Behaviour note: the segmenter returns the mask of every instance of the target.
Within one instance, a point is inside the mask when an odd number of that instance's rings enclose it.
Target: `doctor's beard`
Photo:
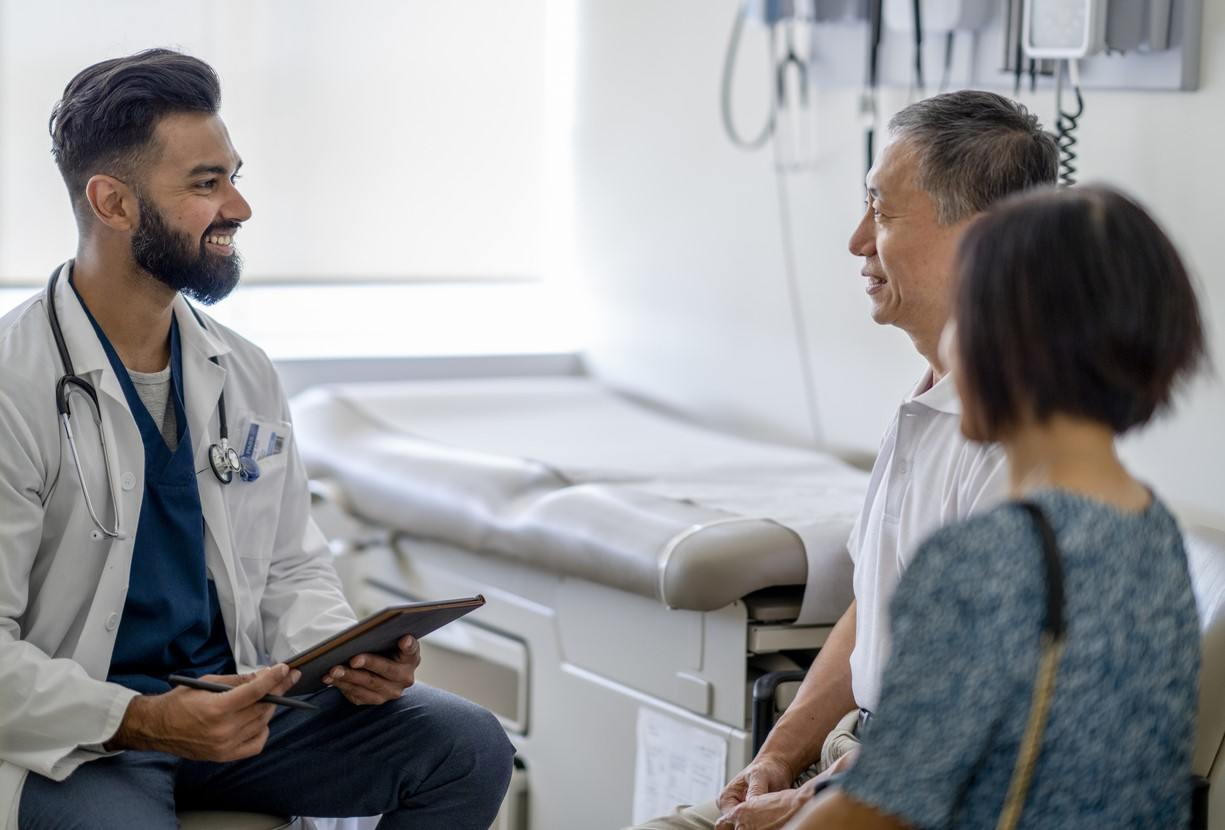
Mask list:
[[[162,283],[204,305],[211,305],[226,297],[238,283],[241,274],[242,260],[236,251],[229,256],[214,255],[206,250],[203,238],[195,242],[188,234],[171,229],[159,210],[147,199],[139,197],[141,223],[133,235],[131,245],[133,258],[138,266]],[[218,226],[210,227],[204,235],[238,228],[236,222],[224,228]]]

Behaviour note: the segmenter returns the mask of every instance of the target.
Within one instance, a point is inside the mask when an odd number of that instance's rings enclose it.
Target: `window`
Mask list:
[[[259,0],[109,0],[70,2],[0,3],[0,257],[0,282],[37,283],[75,248],[75,231],[61,179],[50,157],[47,119],[65,84],[78,70],[98,60],[154,46],[174,46],[210,62],[222,78],[222,114],[244,162],[242,188],[255,213],[240,237],[247,281],[507,280],[539,278],[544,267],[543,234],[546,176],[546,0],[468,0],[458,3],[429,0]]]
[[[331,0],[50,0],[0,4],[0,315],[19,303],[76,249],[76,232],[63,183],[50,155],[46,120],[74,73],[99,60],[159,45],[178,48],[208,61],[222,77],[222,114],[244,163],[241,189],[253,206],[253,216],[238,239],[245,262],[244,287],[210,312],[279,357],[562,352],[575,348],[570,302],[551,277],[564,271],[569,249],[569,131],[571,124],[574,20],[571,0],[365,0],[342,3]]]

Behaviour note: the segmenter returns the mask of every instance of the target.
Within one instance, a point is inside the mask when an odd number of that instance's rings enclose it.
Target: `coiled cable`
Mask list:
[[[1077,165],[1078,155],[1074,149],[1078,142],[1076,134],[1080,119],[1084,112],[1084,102],[1080,85],[1078,63],[1074,60],[1066,60],[1061,63],[1056,82],[1056,137],[1059,150],[1060,184],[1065,187],[1076,185]],[[1074,93],[1076,104],[1075,112],[1064,109],[1064,74],[1068,76]]]

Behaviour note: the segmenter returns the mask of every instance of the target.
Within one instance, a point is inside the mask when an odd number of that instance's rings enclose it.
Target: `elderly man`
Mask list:
[[[873,469],[865,504],[849,543],[854,568],[854,601],[836,625],[803,682],[796,699],[776,725],[754,760],[726,786],[715,803],[682,808],[675,814],[644,825],[653,830],[762,830],[781,826],[809,800],[817,783],[853,761],[858,732],[869,720],[879,698],[882,670],[889,653],[888,606],[901,574],[917,545],[934,529],[983,508],[1003,496],[1007,485],[1002,453],[996,447],[973,444],[960,435],[958,396],[938,353],[939,338],[950,315],[952,262],[960,235],[981,211],[1008,194],[1057,181],[1058,150],[1054,138],[1019,104],[989,92],[959,91],[922,100],[900,111],[889,123],[889,140],[867,177],[866,211],[848,242],[851,253],[862,258],[873,320],[905,330],[929,368],[899,408],[884,437]],[[798,787],[797,780],[814,772],[818,775]]]
[[[240,278],[234,237],[252,212],[236,185],[241,161],[219,116],[219,79],[203,61],[161,49],[88,66],[69,83],[52,117],[53,152],[68,188],[80,236],[75,258],[55,268],[48,288],[0,320],[0,804],[0,828],[175,828],[177,807],[331,816],[384,814],[379,826],[483,830],[491,824],[510,778],[513,750],[494,716],[442,691],[413,685],[420,647],[407,637],[394,655],[363,654],[329,671],[313,712],[281,711],[261,698],[288,690],[297,678],[282,661],[353,623],[321,534],[310,518],[307,482],[274,368],[260,349],[194,310],[181,294],[208,305],[227,295]],[[171,673],[207,677],[231,689],[218,693],[169,684]]]

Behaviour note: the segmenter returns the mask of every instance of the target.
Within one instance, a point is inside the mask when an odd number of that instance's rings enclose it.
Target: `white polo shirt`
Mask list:
[[[930,389],[931,370],[902,404],[885,434],[872,473],[864,506],[847,545],[854,563],[854,594],[857,602],[856,643],[851,658],[853,694],[859,707],[873,711],[879,700],[882,673],[890,651],[889,605],[901,575],[920,543],[935,529],[1002,501],[1008,486],[1005,456],[998,446],[971,442],[960,433],[960,403],[951,376],[946,375]]]

